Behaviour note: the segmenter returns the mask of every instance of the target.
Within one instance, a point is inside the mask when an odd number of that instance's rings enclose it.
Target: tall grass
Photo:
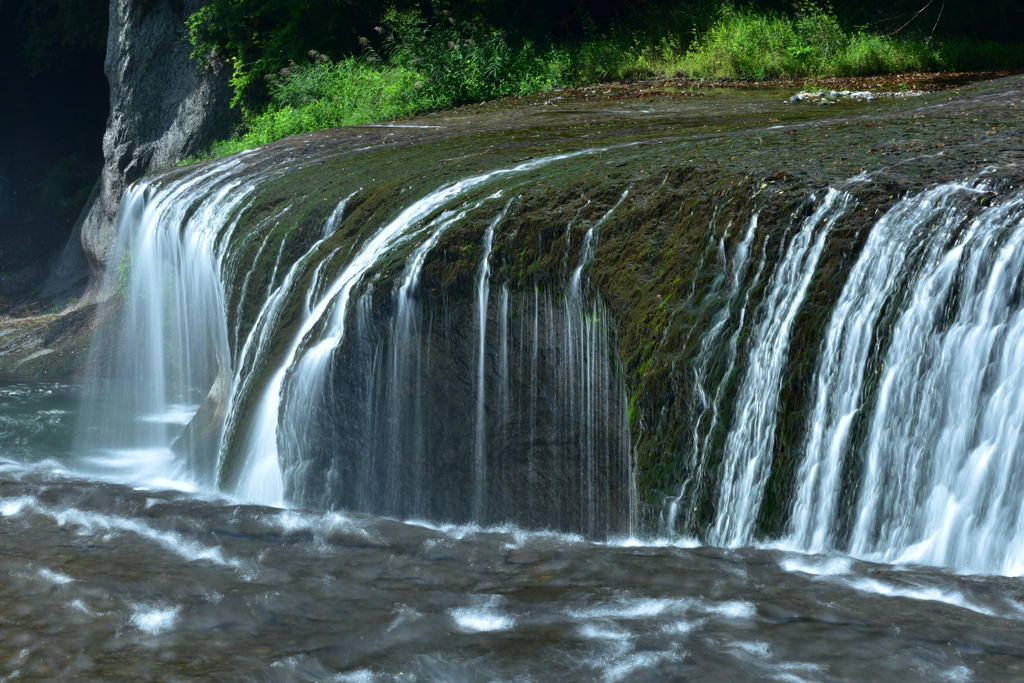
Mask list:
[[[823,12],[809,12],[795,19],[779,15],[750,13],[743,11],[727,11],[720,21],[701,37],[683,57],[678,65],[679,71],[697,77],[761,79],[800,76],[850,76],[926,70],[940,66],[935,54],[923,41],[907,41],[860,32],[849,33],[843,30],[833,15]]]
[[[1024,46],[964,39],[947,42],[935,42],[919,37],[880,36],[863,30],[845,31],[831,13],[812,8],[793,18],[775,14],[760,14],[726,7],[721,19],[698,39],[676,64],[677,72],[694,77],[761,79],[808,76],[858,76],[925,71],[1010,69],[1024,66]]]
[[[208,156],[218,157],[272,142],[291,135],[347,125],[362,124],[404,117],[437,108],[442,104],[434,99],[433,92],[424,87],[424,77],[420,72],[400,66],[380,67],[357,58],[351,57],[335,62],[319,57],[309,66],[293,66],[284,70],[272,85],[272,103],[263,113],[246,117],[244,134],[213,144]]]

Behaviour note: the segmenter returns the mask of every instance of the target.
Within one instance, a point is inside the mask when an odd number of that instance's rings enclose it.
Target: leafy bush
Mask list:
[[[307,66],[294,65],[284,70],[271,84],[272,103],[263,114],[246,116],[247,131],[244,135],[213,144],[211,156],[221,156],[264,144],[295,134],[347,125],[362,124],[408,116],[439,106],[424,87],[423,76],[419,72],[399,66],[380,67],[353,57],[336,62],[315,54],[313,63]]]
[[[430,25],[417,10],[398,11],[392,10],[386,13],[383,23],[387,30],[382,49],[392,67],[421,72],[434,101],[441,106],[452,106],[544,91],[563,84],[565,75],[564,61],[553,48],[542,54],[529,40],[511,44],[502,31],[470,22],[458,22],[447,12],[443,13],[444,21]],[[367,55],[372,60],[381,58],[371,48]]]

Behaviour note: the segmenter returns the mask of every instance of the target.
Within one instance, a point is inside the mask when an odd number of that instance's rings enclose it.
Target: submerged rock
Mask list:
[[[895,98],[918,97],[926,93],[922,90],[888,91],[877,92],[865,91],[822,91],[802,91],[792,96],[786,101],[790,104],[798,104],[802,102],[807,102],[813,104],[832,104],[844,101],[852,102],[861,101],[872,102],[879,98]]]

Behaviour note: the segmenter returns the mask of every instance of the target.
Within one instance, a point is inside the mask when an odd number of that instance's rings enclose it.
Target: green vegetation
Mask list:
[[[384,121],[460,105],[621,79],[685,76],[703,78],[764,79],[783,77],[859,76],[919,71],[1014,68],[1024,66],[1024,46],[962,37],[935,41],[929,36],[881,35],[863,28],[847,28],[831,10],[804,2],[789,14],[703,0],[677,5],[654,5],[638,16],[609,24],[606,33],[584,20],[583,38],[535,40],[494,27],[480,11],[462,18],[444,5],[385,10],[381,23],[356,40],[361,52],[334,61],[315,50],[270,74],[261,74],[288,45],[300,44],[301,33],[294,11],[279,32],[268,31],[246,44],[243,33],[228,31],[228,19],[239,20],[240,0],[213,2],[189,20],[197,56],[219,51],[235,63],[236,102],[244,108],[244,127],[239,136],[213,145],[210,156],[222,156],[295,134],[339,126]]]
[[[430,94],[423,90],[423,78],[418,72],[398,66],[382,68],[353,57],[336,62],[318,58],[309,66],[296,66],[285,69],[275,84],[272,103],[263,114],[247,116],[247,132],[242,136],[215,143],[211,150],[211,156],[222,156],[277,140],[289,135],[345,125],[359,124],[404,117],[434,108]]]
[[[808,76],[855,76],[922,71],[1013,68],[1024,66],[1024,46],[961,38],[946,42],[937,42],[921,37],[911,39],[873,34],[865,30],[845,31],[833,13],[810,7],[792,17],[776,14],[755,13],[726,7],[721,19],[697,41],[678,63],[678,72],[695,77],[759,79]]]

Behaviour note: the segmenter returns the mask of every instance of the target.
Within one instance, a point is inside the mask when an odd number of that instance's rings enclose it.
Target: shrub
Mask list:
[[[943,67],[944,61],[939,52],[923,39],[912,40],[874,35],[862,31],[846,33],[831,13],[806,4],[796,18],[773,14],[754,14],[727,8],[720,20],[699,39],[683,59],[681,70],[694,76],[757,79],[799,76],[853,76],[926,70]]]
[[[419,72],[397,66],[379,67],[356,58],[348,58],[334,63],[319,55],[310,66],[290,66],[271,83],[272,103],[264,113],[246,118],[247,132],[240,137],[216,143],[211,150],[211,156],[221,156],[271,142],[290,135],[346,125],[367,123],[409,116],[438,106],[423,86],[423,77]]]
[[[452,106],[550,90],[564,82],[564,61],[553,48],[542,54],[529,40],[511,44],[502,31],[469,22],[458,23],[448,14],[444,14],[445,21],[430,26],[417,10],[398,11],[390,10],[384,17],[384,26],[389,30],[382,48],[391,66],[420,72],[433,99],[439,106]],[[372,59],[380,57],[371,50],[368,56]]]

